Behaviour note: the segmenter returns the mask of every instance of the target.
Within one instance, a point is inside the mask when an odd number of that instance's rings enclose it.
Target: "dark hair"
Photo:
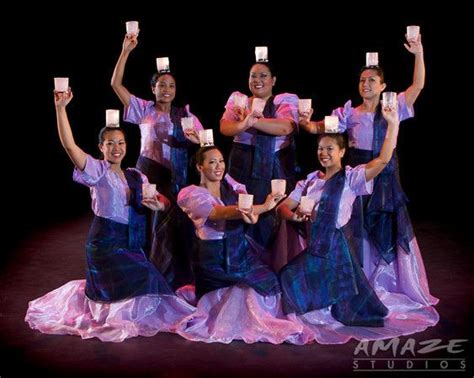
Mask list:
[[[155,87],[157,83],[159,78],[165,75],[167,75],[171,76],[174,80],[176,83],[176,79],[174,75],[170,72],[156,72],[152,77],[150,81],[151,86],[154,87]]]
[[[322,133],[318,135],[317,140],[317,142],[318,146],[321,140],[321,139],[325,137],[329,137],[335,140],[340,149],[346,149],[347,146],[346,139],[345,135],[341,133]]]
[[[197,164],[202,165],[203,163],[205,158],[205,154],[209,151],[213,150],[217,150],[222,153],[222,152],[218,147],[214,146],[204,146],[206,147],[201,147],[196,153],[194,157],[195,165]]]
[[[257,65],[262,65],[268,68],[272,77],[275,76],[275,70],[273,65],[269,62],[257,62],[253,63],[250,69],[250,72],[254,66]]]
[[[118,131],[122,132],[123,135],[125,140],[126,140],[126,134],[124,130],[120,127],[114,127],[104,126],[100,131],[98,137],[99,144],[101,144],[103,143],[105,138],[105,134],[109,132]]]
[[[370,65],[372,66],[365,66],[360,70],[359,75],[360,76],[363,72],[367,70],[371,70],[376,71],[378,77],[379,76],[381,79],[381,83],[385,83],[384,72],[381,67],[374,65]]]

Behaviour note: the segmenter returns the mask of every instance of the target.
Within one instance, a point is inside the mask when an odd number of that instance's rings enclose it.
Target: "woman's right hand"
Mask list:
[[[385,119],[389,122],[399,123],[398,108],[398,100],[396,97],[394,102],[393,107],[384,107],[382,101],[381,104],[382,114]]]
[[[310,108],[310,110],[305,112],[299,112],[299,125],[303,127],[307,126],[311,120],[312,115],[314,110],[312,109],[314,108]]]
[[[310,214],[301,212],[301,210],[299,206],[298,206],[294,212],[293,211],[292,221],[299,222],[305,222],[309,220],[310,218]]]
[[[137,46],[138,42],[137,37],[138,39],[138,35],[130,34],[126,34],[123,42],[122,49],[122,50],[126,52],[130,52]]]
[[[258,121],[261,118],[263,118],[263,113],[251,112],[245,117],[244,121],[246,125],[246,129],[253,127]]]
[[[252,207],[249,209],[237,209],[241,212],[243,221],[246,223],[250,224],[254,224],[257,223],[259,217],[258,215],[254,213],[254,208]]]
[[[55,90],[54,91],[54,98],[55,106],[58,107],[66,107],[72,99],[73,98],[73,94],[70,88],[68,88],[68,91],[64,92],[59,92]]]
[[[276,207],[276,206],[280,201],[286,197],[286,194],[277,194],[269,193],[267,196],[265,201],[263,205],[264,205],[267,210],[268,211],[269,211]]]
[[[239,106],[234,106],[233,110],[235,115],[235,121],[239,121],[240,122],[244,121],[245,117],[246,117],[245,110],[245,109]]]

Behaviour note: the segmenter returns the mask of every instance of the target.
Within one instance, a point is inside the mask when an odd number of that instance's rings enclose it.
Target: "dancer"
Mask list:
[[[174,289],[184,285],[193,282],[193,277],[190,258],[188,254],[192,249],[192,224],[176,204],[176,197],[179,190],[188,184],[188,152],[194,144],[200,143],[197,132],[203,128],[200,122],[189,110],[189,106],[177,107],[173,105],[176,93],[176,81],[173,75],[167,70],[155,73],[151,80],[151,90],[155,97],[155,102],[141,99],[131,94],[123,84],[123,79],[126,63],[130,54],[138,44],[137,35],[127,34],[124,39],[121,52],[112,77],[111,84],[113,89],[125,107],[124,120],[139,125],[141,134],[141,143],[140,156],[136,165],[148,178],[151,183],[155,183],[159,192],[164,194],[171,201],[171,206],[165,211],[155,213],[153,223],[149,258],[165,276]],[[192,117],[194,128],[184,131],[180,123],[184,117]]]
[[[72,281],[30,302],[25,319],[32,328],[48,334],[67,334],[78,335],[85,339],[95,337],[103,341],[119,342],[138,335],[151,336],[160,331],[173,331],[178,321],[193,311],[193,307],[176,297],[164,278],[146,258],[143,249],[145,238],[145,206],[154,211],[164,211],[170,202],[161,194],[149,199],[142,199],[142,184],[147,184],[147,177],[135,169],[122,170],[121,163],[126,153],[125,133],[119,128],[104,127],[99,134],[99,148],[103,155],[103,160],[93,158],[76,145],[68,119],[66,108],[73,96],[70,91],[54,93],[59,136],[62,144],[75,166],[74,181],[90,187],[94,216],[86,244],[87,265],[86,270],[86,279]]]

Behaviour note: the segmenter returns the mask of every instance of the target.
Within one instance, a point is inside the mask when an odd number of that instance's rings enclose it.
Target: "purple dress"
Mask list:
[[[243,220],[229,221],[212,221],[207,218],[215,205],[228,206],[221,184],[221,198],[214,197],[206,188],[195,186],[186,187],[179,193],[178,203],[193,221],[200,242],[215,244],[213,256],[204,255],[198,250],[196,254],[196,284],[215,289],[206,293],[198,300],[196,312],[184,319],[177,331],[184,338],[195,341],[229,343],[233,340],[242,340],[247,343],[266,342],[277,344],[287,342],[302,344],[310,342],[313,335],[305,331],[304,325],[294,321],[282,313],[277,275],[255,258],[253,249],[247,243],[245,252],[238,255],[239,267],[231,263],[236,251],[230,251],[230,265],[220,253],[228,246],[224,243],[229,236],[228,229],[233,222],[243,223]],[[235,194],[246,193],[245,187],[226,175],[225,182]],[[196,298],[192,287],[186,287],[179,290],[178,294],[195,304]],[[240,231],[240,240],[246,239]],[[254,264],[249,267],[247,263]],[[207,247],[204,252],[209,251]],[[270,282],[274,287],[269,286]]]
[[[382,287],[374,286],[374,290],[383,304],[388,308],[389,312],[385,319],[383,327],[346,327],[334,319],[331,314],[330,307],[309,312],[297,318],[304,320],[305,324],[316,332],[316,341],[323,343],[342,343],[347,341],[352,337],[359,340],[366,339],[373,340],[400,336],[422,331],[438,322],[439,316],[435,309],[428,303],[423,304],[400,291],[389,291]],[[357,196],[372,193],[373,181],[365,182],[365,166],[361,165],[354,168],[348,166],[345,168],[346,178],[336,219],[336,228],[340,229],[347,225],[351,217],[353,204]],[[308,175],[306,179],[298,182],[295,189],[288,197],[300,203],[301,195],[305,195],[315,200],[316,204],[311,215],[311,220],[315,219],[324,187],[327,181],[323,179],[321,171],[316,171]],[[300,240],[300,244],[306,249],[308,240]],[[410,270],[399,272],[409,278]],[[407,264],[399,265],[402,270],[407,268]],[[416,254],[411,262],[416,262],[417,256]],[[404,258],[410,256],[404,254]]]
[[[138,124],[140,128],[141,140],[140,156],[136,166],[148,177],[149,181],[157,185],[157,190],[170,200],[171,206],[166,211],[155,213],[152,221],[151,240],[149,247],[149,258],[154,264],[165,276],[174,289],[193,281],[193,276],[189,254],[193,247],[191,243],[192,225],[186,216],[176,205],[176,196],[180,189],[189,184],[189,151],[193,150],[194,145],[185,137],[181,124],[181,117],[192,117],[194,121],[194,128],[198,131],[203,129],[200,120],[189,111],[189,106],[182,108],[171,107],[170,113],[161,112],[156,109],[154,102],[138,98],[132,95],[129,106],[125,108],[124,117],[125,121]]]
[[[249,193],[253,194],[256,203],[263,203],[266,197],[271,191],[271,179],[285,179],[287,194],[292,190],[296,182],[296,168],[294,132],[284,136],[277,136],[264,133],[253,128],[248,129],[234,136],[232,147],[229,157],[228,171],[231,176],[245,185]],[[249,228],[248,235],[255,246],[259,248],[263,260],[268,264],[272,259],[271,253],[281,222],[274,212],[268,212],[261,215],[259,222]],[[267,102],[263,111],[264,117],[292,121],[296,126],[298,123],[298,97],[290,93],[283,93],[270,98]],[[226,103],[222,120],[235,121],[238,117],[234,110],[235,97],[242,94],[238,92],[233,92]],[[246,106],[247,111],[251,110],[250,98]]]
[[[356,200],[351,221],[364,271],[367,277],[373,286],[380,295],[400,294],[423,306],[435,305],[439,300],[430,294],[428,282],[423,262],[417,242],[412,229],[411,223],[406,206],[406,198],[400,185],[397,160],[395,155],[391,174],[387,168],[375,179],[374,195],[360,197]],[[373,158],[372,153],[374,138],[374,120],[377,114],[369,112],[361,112],[348,101],[344,106],[333,111],[333,115],[337,115],[339,119],[340,132],[347,131],[349,138],[349,164],[353,166],[367,162]],[[383,191],[387,187],[392,188],[393,196],[398,196],[397,208],[393,213],[392,219],[388,219],[387,227],[378,232],[368,214],[389,214],[383,207],[394,207],[383,204],[384,199],[392,197]],[[414,110],[406,104],[405,93],[399,93],[398,98],[398,113],[401,121],[414,116]],[[395,238],[396,244],[395,253],[389,257],[383,256],[381,246],[389,246]],[[378,224],[383,224],[382,219],[374,218]],[[377,238],[368,236],[368,231],[373,235],[381,235]],[[395,228],[395,233],[386,240]]]
[[[120,342],[127,338],[138,336],[152,336],[161,331],[172,332],[182,318],[193,312],[193,307],[174,295],[159,272],[148,262],[142,250],[129,244],[128,236],[133,232],[128,228],[129,221],[130,203],[128,199],[132,194],[128,184],[118,173],[110,169],[110,163],[87,156],[86,168],[82,172],[75,168],[74,175],[75,181],[90,187],[92,200],[92,208],[96,216],[90,231],[86,248],[87,254],[87,280],[74,280],[30,302],[25,319],[32,328],[48,334],[65,334],[78,335],[85,339],[95,337],[103,341]],[[140,182],[147,182],[146,177],[135,170],[141,178]]]

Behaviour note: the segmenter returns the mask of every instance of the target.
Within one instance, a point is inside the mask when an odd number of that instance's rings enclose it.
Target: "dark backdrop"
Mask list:
[[[414,56],[403,48],[405,25],[421,24],[427,72],[425,88],[415,105],[416,118],[402,123],[398,146],[401,163],[402,184],[410,199],[410,212],[415,221],[433,221],[463,229],[462,215],[470,216],[469,181],[471,160],[470,109],[463,101],[471,76],[465,10],[455,6],[417,10],[404,5],[385,11],[367,3],[357,6],[326,4],[317,12],[295,2],[284,7],[262,3],[250,5],[232,2],[213,6],[214,17],[204,5],[157,4],[155,8],[141,4],[129,4],[134,10],[106,14],[86,5],[68,3],[46,10],[33,6],[11,14],[3,35],[4,87],[3,152],[6,170],[4,202],[8,247],[25,237],[32,228],[78,216],[91,210],[87,188],[71,182],[72,166],[57,137],[52,91],[54,76],[69,76],[74,98],[68,109],[77,142],[86,151],[97,157],[96,135],[104,124],[105,108],[122,108],[109,84],[125,31],[125,21],[137,19],[140,23],[139,46],[131,53],[123,82],[137,96],[152,99],[148,82],[155,69],[155,57],[170,56],[172,70],[177,78],[177,103],[188,104],[206,128],[213,128],[219,145],[227,152],[231,139],[219,136],[218,123],[226,100],[233,89],[248,93],[247,81],[248,71],[254,59],[254,45],[268,45],[270,59],[277,69],[276,93],[293,92],[304,98],[312,97],[318,120],[348,99],[358,104],[358,73],[365,61],[365,51],[378,51],[381,65],[385,71],[389,90],[400,92],[411,84]],[[306,172],[316,168],[315,137],[304,133],[298,137],[300,163]],[[129,150],[124,166],[134,165],[138,153],[139,131],[134,125],[124,124],[129,136]]]

